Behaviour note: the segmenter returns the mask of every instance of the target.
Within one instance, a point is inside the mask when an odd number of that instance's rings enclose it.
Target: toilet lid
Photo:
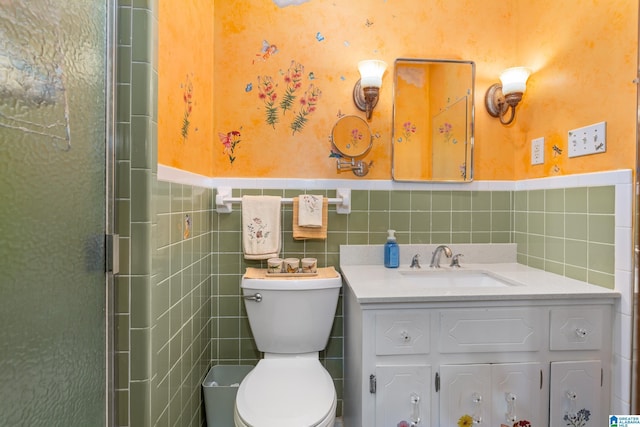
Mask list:
[[[336,397],[334,385],[330,375],[322,366],[317,359],[262,359],[256,366],[245,378],[239,387],[236,399],[236,407],[238,415],[250,426],[267,426],[290,427],[314,426],[323,421],[334,407]]]

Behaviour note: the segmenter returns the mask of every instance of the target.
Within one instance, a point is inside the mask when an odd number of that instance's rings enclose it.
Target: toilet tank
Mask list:
[[[341,276],[333,278],[292,278],[242,279],[241,286],[249,322],[257,347],[260,351],[269,353],[292,354],[315,352],[323,350],[327,344],[336,311],[341,283]],[[246,299],[257,293],[261,295],[261,301]]]

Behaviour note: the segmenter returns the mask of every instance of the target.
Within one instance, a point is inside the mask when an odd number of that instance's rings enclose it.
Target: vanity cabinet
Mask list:
[[[590,411],[590,421],[584,427],[605,425],[610,406],[612,309],[613,299],[562,297],[506,300],[502,299],[477,301],[471,299],[403,302],[384,301],[360,303],[349,286],[344,286],[345,330],[345,373],[344,424],[349,427],[396,427],[405,421],[407,426],[456,426],[462,416],[467,415],[479,421],[479,426],[513,426],[513,421],[527,420],[534,426],[566,427],[565,415],[585,414],[585,410]]]

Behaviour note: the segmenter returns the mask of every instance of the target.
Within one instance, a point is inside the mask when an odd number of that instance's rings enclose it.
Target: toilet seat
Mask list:
[[[262,359],[241,383],[237,393],[234,418],[237,427],[328,427],[334,425],[337,400],[334,384],[331,377],[316,358],[286,358],[284,359]]]

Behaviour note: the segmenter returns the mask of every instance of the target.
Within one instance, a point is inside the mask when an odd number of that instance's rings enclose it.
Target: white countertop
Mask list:
[[[359,303],[421,302],[466,301],[495,301],[532,299],[566,298],[587,299],[594,298],[615,300],[621,296],[618,292],[584,282],[515,263],[506,263],[484,264],[466,264],[456,271],[451,271],[450,267],[441,267],[442,273],[447,271],[453,274],[466,271],[485,271],[498,278],[514,283],[510,286],[490,287],[416,287],[412,280],[406,280],[402,273],[413,271],[407,267],[392,269],[379,265],[342,265],[341,269],[344,280],[352,291]],[[432,270],[427,266],[421,270]]]

